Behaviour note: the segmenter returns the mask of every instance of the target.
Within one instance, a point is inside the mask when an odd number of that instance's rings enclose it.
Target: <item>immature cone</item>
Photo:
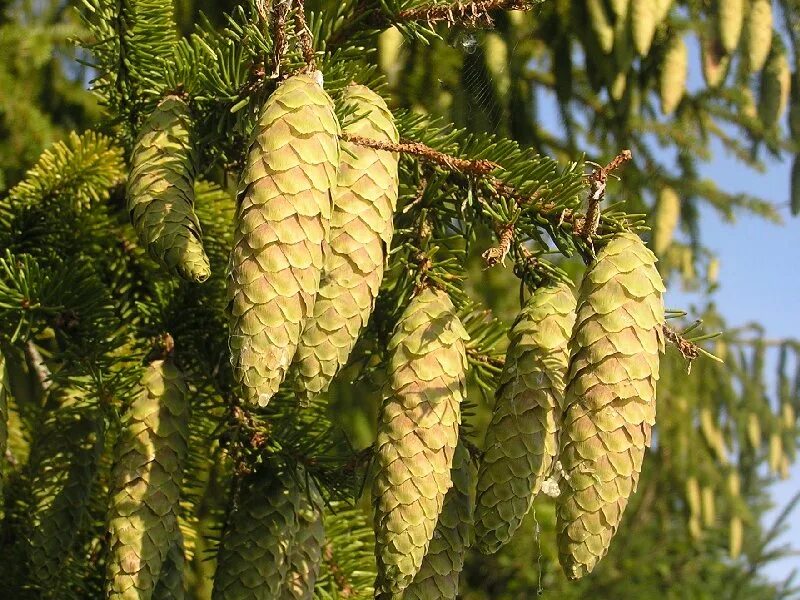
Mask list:
[[[241,181],[229,278],[230,344],[234,374],[246,400],[253,404],[266,405],[281,383],[294,355],[304,322],[312,315],[323,266],[323,247],[328,237],[331,212],[331,191],[335,184],[339,156],[338,137],[339,130],[331,100],[313,75],[300,74],[292,77],[279,86],[265,104],[254,132]]]
[[[726,79],[730,65],[731,57],[725,53],[718,38],[712,35],[703,35],[700,40],[701,44],[702,70],[703,76],[709,88],[714,88],[719,87]]]
[[[31,512],[32,531],[28,541],[28,561],[32,578],[39,589],[51,593],[60,590],[64,569],[80,538],[88,525],[88,505],[103,448],[104,436],[103,422],[98,414],[81,414],[70,408],[59,408],[38,434],[40,438],[35,445],[32,458],[36,473],[31,484],[33,501]]]
[[[749,73],[756,73],[763,68],[770,51],[773,35],[773,21],[771,0],[752,0],[749,11],[745,20],[742,38],[742,52],[745,66]]]
[[[374,522],[378,573],[375,588],[378,599],[398,598],[419,570],[433,535],[446,493],[451,486],[451,470],[460,421],[460,403],[465,397],[465,381],[467,366],[465,343],[468,337],[447,294],[429,287],[411,300],[396,326],[388,347],[390,355],[388,384],[380,414],[376,446],[376,472],[373,483]]]
[[[603,0],[587,0],[587,11],[591,26],[601,50],[606,54],[610,54],[614,44],[614,29],[608,17]]]
[[[256,473],[243,482],[233,510],[229,516],[220,544],[212,596],[213,600],[276,600],[280,598],[287,578],[291,549],[299,528],[298,511],[301,505],[302,491],[292,473],[284,469],[276,472]]]
[[[663,186],[660,191],[656,203],[653,215],[652,234],[651,248],[657,256],[663,256],[672,243],[674,233],[680,219],[681,203],[680,197],[674,189],[668,186]]]
[[[323,501],[315,484],[312,481],[310,490],[301,492],[298,507],[298,531],[293,541],[288,561],[288,569],[285,584],[281,596],[282,600],[313,600],[315,585],[320,571],[323,547],[325,543],[325,530],[323,522]]]
[[[141,383],[142,389],[123,416],[122,429],[117,442],[110,492],[109,531],[109,557],[107,563],[107,599],[151,599],[171,547],[181,538],[177,518],[183,467],[187,453],[189,408],[187,399],[188,389],[181,373],[169,359],[153,360],[145,369]]]
[[[673,0],[656,0],[656,15],[657,23],[662,23],[666,19],[673,4]]]
[[[178,537],[171,545],[165,561],[162,567],[161,573],[152,597],[153,600],[183,600],[185,596],[183,581],[183,575],[185,563],[185,558],[182,538]]]
[[[336,190],[333,194],[334,206],[331,218],[330,241],[312,317],[306,322],[295,358],[298,369],[295,387],[300,396],[309,399],[327,390],[335,374],[344,365],[371,313],[382,281],[386,255],[393,233],[393,217],[398,194],[398,154],[343,142]],[[391,114],[382,98],[364,86],[351,84],[344,93],[343,106],[351,112],[351,121],[344,126],[344,133],[365,137],[380,142],[397,142],[399,137]]]
[[[145,122],[131,156],[131,168],[127,188],[127,207],[140,240],[152,257],[167,269],[190,281],[203,282],[210,276],[209,262],[202,245],[200,225],[194,211],[194,197],[195,159],[190,140],[191,117],[188,105],[180,96],[171,95],[164,98]]]
[[[574,579],[587,575],[606,553],[630,496],[636,489],[645,449],[650,443],[651,428],[655,420],[655,398],[659,364],[659,353],[663,348],[664,310],[662,300],[664,287],[655,265],[656,258],[635,234],[625,233],[609,242],[585,274],[581,286],[575,327],[570,343],[570,359],[565,396],[567,407],[562,429],[561,462],[565,473],[563,490],[558,511],[558,534],[559,558],[567,576]]]
[[[649,52],[658,22],[658,15],[659,11],[658,0],[631,0],[631,32],[635,50],[641,56],[646,56]]]
[[[613,12],[615,16],[619,19],[623,20],[626,18],[628,13],[630,0],[611,0],[610,4]]]
[[[735,51],[738,46],[743,24],[745,9],[744,0],[718,0],[717,5],[717,23],[720,41],[726,53],[731,54]]]
[[[564,406],[565,377],[568,361],[568,342],[574,325],[576,301],[569,287],[564,283],[536,290],[518,317],[509,334],[510,342],[500,380],[492,420],[486,432],[485,449],[478,476],[475,522],[476,545],[483,553],[493,553],[510,540],[527,513],[545,478],[549,476],[558,452],[558,438]]]
[[[459,444],[456,448],[453,460],[452,473],[453,485],[446,494],[443,507],[427,553],[420,568],[411,584],[403,593],[403,600],[457,600],[459,576],[463,568],[465,553],[470,544],[470,533],[472,522],[472,506],[475,475],[469,452],[463,444]]]
[[[684,96],[688,72],[688,52],[687,47],[682,37],[676,36],[670,40],[668,49],[665,55],[660,76],[660,86],[659,90],[661,101],[662,112],[666,115],[671,115],[675,110]]]
[[[782,44],[776,40],[773,44],[770,54],[761,76],[759,92],[758,111],[759,118],[766,129],[770,129],[776,126],[786,109],[790,93],[791,81],[791,74],[789,62]]]

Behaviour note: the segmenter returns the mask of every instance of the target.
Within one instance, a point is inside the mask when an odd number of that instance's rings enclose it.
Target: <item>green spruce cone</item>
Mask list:
[[[153,361],[145,367],[141,383],[141,390],[131,403],[122,420],[122,429],[116,445],[110,493],[109,528],[109,557],[107,561],[107,598],[147,600],[151,598],[170,550],[179,538],[178,515],[183,466],[186,458],[189,420],[188,390],[182,374],[168,358]]]
[[[383,278],[384,264],[393,233],[393,217],[398,194],[398,154],[343,142],[337,187],[333,195],[334,204],[331,219],[330,241],[312,318],[306,322],[295,358],[297,367],[296,390],[302,398],[309,399],[327,390],[334,376],[345,363],[371,313]],[[364,86],[352,84],[344,92],[343,105],[352,112],[352,120],[342,128],[345,133],[384,142],[398,142],[398,133],[391,114],[382,98]]]
[[[88,525],[88,505],[104,444],[104,426],[101,416],[95,412],[65,406],[59,409],[42,428],[32,463],[36,464],[36,471],[31,485],[32,499],[31,514],[32,530],[28,543],[28,562],[32,581],[37,588],[51,594],[60,590],[61,578],[79,537]]]
[[[743,25],[745,9],[744,0],[717,0],[717,25],[720,41],[723,48],[727,54],[732,54],[738,47]]]
[[[442,291],[428,288],[411,300],[396,326],[388,347],[390,355],[389,378],[380,414],[376,448],[376,472],[373,483],[374,522],[378,573],[375,587],[376,597],[382,599],[399,598],[419,570],[433,535],[446,494],[452,483],[450,475],[460,422],[460,405],[465,396],[467,364],[465,345],[468,336],[457,316],[450,298]]]
[[[752,0],[745,22],[742,38],[742,52],[744,65],[749,73],[759,72],[763,68],[769,54],[773,38],[773,20],[771,0]]]
[[[682,37],[674,36],[670,41],[664,58],[660,75],[660,85],[659,90],[662,112],[666,115],[671,115],[677,108],[685,93],[688,74],[688,49]]]
[[[312,481],[310,490],[302,490],[298,508],[298,531],[293,541],[288,561],[288,569],[284,588],[281,596],[281,600],[312,600],[314,596],[314,590],[321,566],[323,546],[325,542],[325,530],[323,520],[323,500],[316,486]]]
[[[614,29],[606,12],[603,0],[587,0],[587,10],[592,29],[596,38],[597,42],[604,54],[610,54],[613,48],[615,35]]]
[[[213,600],[278,600],[282,594],[290,564],[290,555],[299,527],[298,513],[303,493],[298,484],[297,475],[286,469],[257,472],[244,480],[224,531],[218,552],[217,567],[212,596]]]
[[[443,507],[427,553],[412,583],[405,591],[403,596],[403,600],[456,600],[458,593],[459,576],[463,568],[466,551],[470,544],[473,510],[475,471],[468,451],[463,444],[458,444],[454,454],[452,472],[453,485],[445,496]]]
[[[190,281],[203,282],[210,276],[210,266],[202,244],[200,225],[194,211],[194,197],[195,159],[190,140],[191,117],[188,105],[180,96],[171,95],[164,98],[145,122],[133,151],[127,189],[127,205],[135,229],[141,242],[153,258],[170,271]]]
[[[570,343],[570,359],[565,396],[567,407],[563,423],[560,461],[563,467],[565,483],[558,507],[558,544],[560,561],[568,578],[576,579],[588,574],[605,554],[618,527],[629,498],[636,488],[646,447],[650,444],[651,428],[655,421],[655,399],[659,368],[659,354],[663,349],[664,311],[662,297],[664,287],[655,265],[657,259],[635,234],[625,233],[609,242],[585,274],[581,286],[575,327]]]
[[[182,536],[179,536],[171,545],[152,596],[152,600],[181,600],[185,599],[184,580],[185,556]]]
[[[764,68],[761,74],[758,107],[758,116],[765,128],[770,129],[776,127],[786,109],[790,95],[791,79],[791,72],[789,62],[781,40],[777,39],[772,42],[772,48]]]
[[[332,204],[331,192],[335,185],[339,160],[338,125],[331,100],[318,81],[316,75],[297,74],[283,82],[266,102],[254,132],[241,180],[229,279],[231,359],[235,377],[248,403],[265,406],[277,391],[295,354],[303,325],[313,314],[324,258],[323,248],[328,238]]]
[[[681,199],[675,189],[669,186],[663,186],[659,192],[652,217],[651,232],[651,247],[656,256],[664,256],[672,243],[676,229],[680,221],[681,207]]]
[[[558,437],[564,405],[565,376],[568,362],[568,344],[575,318],[575,299],[568,285],[558,284],[536,290],[517,319],[509,334],[510,342],[500,380],[492,419],[486,434],[485,449],[478,476],[475,522],[476,545],[483,553],[493,553],[510,540],[527,513],[544,480],[548,477],[558,453]]]
[[[646,56],[649,52],[658,22],[659,5],[657,0],[630,0],[632,4],[631,7],[631,31],[635,49],[639,56]]]

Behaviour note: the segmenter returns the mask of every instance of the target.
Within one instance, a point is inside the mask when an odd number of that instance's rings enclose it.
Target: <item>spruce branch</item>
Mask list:
[[[311,32],[306,21],[305,10],[305,0],[295,0],[295,8],[294,12],[295,24],[299,44],[306,66],[305,71],[312,72],[316,70],[316,61]]]
[[[459,0],[451,3],[432,3],[403,10],[386,18],[392,23],[423,22],[429,24],[442,22],[452,27],[456,26],[468,28],[494,28],[494,22],[491,16],[493,12],[513,10],[530,10],[542,0],[487,0],[467,1]]]
[[[275,79],[281,76],[281,66],[289,45],[286,29],[287,17],[293,0],[275,0],[272,5],[270,16],[270,29],[273,43],[272,52],[272,75]]]

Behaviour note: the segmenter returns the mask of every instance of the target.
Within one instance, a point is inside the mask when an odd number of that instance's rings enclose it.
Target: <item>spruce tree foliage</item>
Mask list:
[[[77,29],[104,115],[96,130],[69,136],[49,148],[0,202],[0,350],[8,452],[2,466],[4,486],[0,588],[19,598],[103,598],[107,575],[135,568],[115,554],[106,535],[110,495],[115,486],[114,449],[124,437],[148,371],[170,338],[171,367],[185,383],[190,410],[185,452],[169,452],[162,471],[184,470],[178,506],[169,496],[170,536],[143,531],[158,553],[137,558],[159,566],[131,597],[245,598],[303,597],[297,574],[314,573],[314,598],[365,598],[391,587],[374,556],[375,530],[363,496],[378,469],[373,442],[378,406],[396,369],[419,370],[420,379],[462,379],[411,338],[392,344],[409,303],[429,289],[450,297],[455,321],[464,329],[468,388],[459,433],[476,468],[503,364],[506,330],[528,296],[540,287],[579,278],[581,261],[590,264],[609,241],[632,232],[647,237],[645,211],[660,234],[662,274],[677,270],[690,285],[708,284],[714,260],[701,244],[697,207],[706,201],[727,216],[746,209],[773,219],[774,207],[764,200],[725,193],[696,173],[714,138],[722,140],[748,165],[795,149],[778,118],[788,100],[787,51],[795,52],[794,2],[786,0],[767,23],[763,2],[739,3],[744,14],[731,17],[714,4],[654,2],[625,3],[503,0],[434,3],[419,0],[247,1],[227,7],[206,6],[208,17],[190,18],[207,3],[85,0]],[[674,344],[662,358],[658,418],[639,484],[607,555],[590,578],[568,583],[558,568],[554,500],[539,497],[512,541],[491,558],[467,555],[460,591],[465,598],[530,598],[541,586],[564,597],[646,597],[653,588],[697,589],[723,597],[781,598],[790,593],[751,576],[775,554],[768,545],[777,533],[761,527],[767,481],[786,472],[795,456],[800,389],[796,343],[765,341],[758,330],[728,331],[712,345],[691,326],[678,333],[680,318],[663,332]],[[307,398],[302,409],[289,378],[265,408],[246,401],[230,363],[227,275],[238,202],[256,167],[248,160],[265,104],[287,77],[318,71],[341,124],[364,118],[342,101],[353,81],[384,96],[399,133],[399,143],[342,134],[339,142],[399,156],[399,197],[382,286],[349,360],[327,393]],[[167,96],[188,105],[193,153],[159,175],[192,197],[212,275],[203,284],[180,281],[154,262],[131,225],[124,189],[143,125]],[[701,91],[677,94],[684,56],[671,51],[677,37],[697,34],[718,76]],[[447,574],[434,554],[422,559],[437,519],[425,514],[428,541],[413,540],[426,572],[448,577],[448,591],[464,557],[447,554]],[[133,471],[126,482],[162,508],[157,470]],[[535,113],[541,89],[557,98],[563,122],[549,131]],[[302,504],[321,507],[324,539],[308,551]],[[778,353],[777,394],[765,388],[767,355]],[[652,144],[678,148],[676,165],[661,165]],[[668,185],[680,199],[652,210],[652,198]],[[404,505],[407,492],[387,467],[390,495]],[[282,556],[287,568],[246,562],[265,553]],[[169,420],[154,419],[155,438],[177,435]],[[725,329],[711,308],[704,316],[708,330]],[[677,222],[689,236],[687,245],[671,240]],[[0,163],[14,175],[28,156]],[[254,539],[232,552],[242,528]],[[421,463],[395,459],[416,476]],[[297,556],[315,557],[319,564],[307,569]],[[554,470],[549,488],[568,485]],[[605,166],[581,162],[578,149]],[[268,518],[281,512],[279,533]],[[639,565],[631,557],[658,556]]]

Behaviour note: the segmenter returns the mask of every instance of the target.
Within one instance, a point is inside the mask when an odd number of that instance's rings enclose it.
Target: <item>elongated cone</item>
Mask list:
[[[716,520],[716,503],[714,489],[710,486],[703,486],[701,490],[703,521],[704,525],[709,528],[714,527]]]
[[[790,94],[791,80],[791,74],[789,62],[782,44],[777,40],[773,42],[769,57],[761,74],[758,107],[758,116],[765,128],[770,129],[776,126],[786,110]]]
[[[717,26],[721,44],[726,53],[731,54],[737,49],[743,25],[745,9],[745,4],[744,0],[718,0],[717,5]]]
[[[301,504],[302,492],[295,476],[286,469],[256,473],[243,482],[235,508],[229,516],[219,548],[217,569],[212,596],[213,600],[278,600],[281,596],[289,568],[289,556],[299,528],[299,511]]]
[[[190,281],[203,282],[210,276],[210,266],[202,244],[201,228],[194,211],[194,198],[195,158],[190,139],[191,117],[188,105],[180,96],[171,95],[164,98],[145,122],[133,151],[127,189],[127,207],[140,240],[152,257],[167,269]]]
[[[485,449],[479,472],[475,520],[476,545],[483,553],[493,553],[510,540],[527,513],[544,480],[548,477],[558,453],[558,437],[564,405],[565,378],[568,361],[568,343],[575,320],[575,299],[568,285],[559,284],[537,289],[517,319],[509,334],[510,342],[500,380],[492,419],[486,434]]]
[[[742,53],[746,69],[750,73],[756,73],[763,68],[769,54],[773,37],[773,20],[771,0],[752,0],[749,11],[745,19],[742,40]]]
[[[312,317],[306,322],[295,359],[298,369],[295,388],[299,395],[308,399],[327,390],[334,376],[345,363],[371,313],[383,278],[384,264],[393,233],[393,217],[398,194],[398,154],[343,142],[332,216],[329,245],[325,258],[325,265]],[[352,114],[352,120],[344,125],[343,132],[383,142],[397,142],[399,135],[390,112],[382,98],[364,86],[351,84],[343,94],[343,104]]]
[[[301,490],[298,508],[298,531],[293,541],[289,557],[288,570],[285,585],[281,596],[282,600],[311,600],[314,596],[314,588],[320,571],[323,546],[325,542],[325,530],[323,520],[323,501],[315,484],[311,482],[310,490]]]
[[[730,55],[726,54],[718,38],[713,35],[707,34],[701,36],[701,48],[702,70],[703,76],[708,87],[715,88],[723,84],[728,74],[731,59]]]
[[[429,287],[411,300],[396,326],[388,347],[390,353],[389,378],[380,414],[376,446],[376,472],[373,483],[374,522],[378,573],[375,586],[377,599],[399,598],[419,570],[433,535],[446,493],[451,486],[451,470],[460,421],[460,405],[465,396],[465,381],[467,366],[465,343],[468,337],[447,294]]]
[[[663,22],[667,17],[673,4],[673,0],[656,0],[656,19],[659,24]]]
[[[457,600],[459,576],[463,568],[465,553],[470,544],[474,493],[475,472],[467,448],[462,444],[458,444],[454,455],[452,471],[453,485],[446,494],[443,507],[430,545],[421,567],[410,586],[404,591],[403,600]]]
[[[735,560],[741,555],[743,540],[743,524],[741,518],[734,516],[730,518],[729,527],[729,553],[731,558]]]
[[[601,49],[606,54],[610,54],[613,48],[614,42],[614,29],[605,8],[603,0],[587,0],[586,6],[592,30]]]
[[[661,110],[666,115],[671,115],[679,104],[685,93],[688,73],[688,52],[687,47],[682,37],[676,36],[670,40],[668,49],[665,55],[660,76],[660,86]]]
[[[700,487],[697,478],[693,476],[689,476],[686,481],[686,497],[687,505],[689,509],[690,517],[694,520],[700,518],[702,507],[702,503]]]
[[[664,186],[659,192],[653,215],[652,234],[652,249],[657,256],[663,256],[672,243],[673,237],[680,218],[681,206],[681,201],[676,191],[672,188],[668,186]]]
[[[630,0],[611,0],[610,4],[613,12],[616,18],[624,21],[628,13]]]
[[[581,284],[575,328],[570,343],[570,362],[565,395],[567,407],[562,430],[561,459],[566,481],[558,509],[558,541],[560,561],[568,578],[579,578],[590,572],[607,551],[631,494],[635,491],[646,447],[650,444],[652,426],[655,421],[655,391],[659,373],[659,354],[663,349],[664,311],[662,297],[664,286],[655,267],[656,258],[635,234],[625,233],[609,242],[586,273]]]
[[[754,450],[760,448],[763,442],[762,433],[761,422],[758,415],[754,413],[749,413],[747,419],[747,438],[751,446]]]
[[[187,387],[182,374],[169,359],[153,360],[144,370],[140,391],[123,417],[122,428],[116,447],[110,494],[109,527],[109,557],[107,563],[107,599],[150,599],[170,550],[180,535],[177,517],[183,468],[187,453],[189,408]]]
[[[184,574],[185,558],[182,538],[180,535],[171,545],[165,561],[162,567],[161,572],[152,597],[153,600],[181,600],[185,599],[184,580],[183,572]]]
[[[646,56],[649,52],[658,22],[658,13],[659,11],[658,0],[631,0],[631,32],[635,50],[641,56]]]
[[[230,344],[234,374],[246,400],[264,406],[278,389],[294,356],[304,322],[312,315],[323,266],[323,247],[328,237],[331,212],[331,192],[335,184],[339,158],[338,127],[331,100],[313,75],[300,74],[286,79],[266,102],[254,132],[241,181],[229,278]]]
[[[88,504],[103,448],[103,423],[100,415],[87,412],[83,414],[68,408],[61,408],[47,421],[38,434],[42,437],[36,444],[32,463],[36,464],[36,473],[31,484],[33,502],[31,518],[33,529],[29,539],[28,558],[32,578],[39,589],[52,593],[58,590],[66,563],[76,547],[76,543],[88,525]]]
[[[780,466],[784,456],[783,442],[779,432],[773,431],[770,435],[769,441],[768,464],[770,469],[773,474],[779,474]]]

